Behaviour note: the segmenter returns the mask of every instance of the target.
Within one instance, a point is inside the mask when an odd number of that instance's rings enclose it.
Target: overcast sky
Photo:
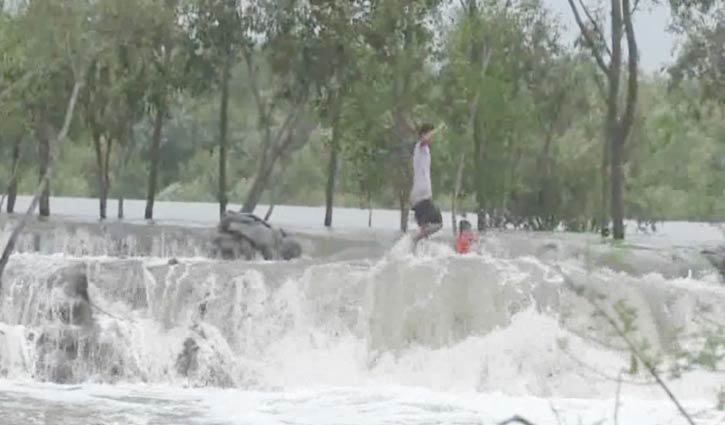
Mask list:
[[[670,20],[670,14],[667,6],[652,6],[648,9],[637,12],[634,22],[640,54],[642,70],[649,72],[658,71],[662,66],[672,62],[675,37],[667,32],[666,28]],[[567,27],[566,34],[567,41],[573,41],[578,34],[578,29],[571,10],[567,0],[543,0],[549,8],[560,16],[561,23]]]

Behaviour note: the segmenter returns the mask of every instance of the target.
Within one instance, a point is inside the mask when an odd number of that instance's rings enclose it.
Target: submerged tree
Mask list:
[[[628,0],[610,0],[611,45],[607,43],[605,34],[591,12],[582,1],[578,7],[573,0],[568,0],[581,34],[606,82],[607,103],[604,159],[609,152],[609,179],[611,191],[611,213],[613,228],[613,238],[624,239],[625,146],[630,135],[634,121],[638,95],[639,61],[636,37],[632,16],[636,13],[639,2],[632,3]],[[624,37],[627,44],[627,86],[622,89],[623,53],[622,41]],[[587,20],[582,16],[582,11]]]

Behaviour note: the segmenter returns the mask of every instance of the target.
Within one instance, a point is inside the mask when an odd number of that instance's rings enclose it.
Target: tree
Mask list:
[[[92,57],[103,48],[101,44],[89,41],[88,5],[81,1],[72,1],[61,3],[45,0],[39,0],[28,3],[18,10],[18,30],[25,32],[30,31],[36,35],[24,39],[23,48],[26,53],[26,69],[31,75],[27,86],[23,93],[23,106],[31,121],[38,144],[38,161],[39,181],[43,189],[39,201],[39,216],[44,217],[50,216],[50,182],[43,183],[50,175],[49,168],[53,154],[51,146],[51,141],[59,138],[58,132],[64,124],[67,111],[68,94],[78,82],[80,72],[84,73],[88,58]]]
[[[609,149],[605,148],[610,154],[610,165],[611,211],[613,226],[613,238],[624,239],[624,190],[625,180],[624,169],[625,163],[624,150],[633,125],[637,103],[639,74],[637,42],[632,17],[639,2],[636,1],[633,8],[629,0],[610,0],[611,46],[607,45],[604,33],[585,4],[580,1],[580,6],[589,22],[585,22],[578,7],[573,0],[568,1],[583,38],[606,81],[607,89],[607,104],[605,142]],[[626,90],[621,88],[622,66],[622,38],[626,38],[628,61]],[[624,94],[624,108],[621,107]],[[609,57],[609,63],[604,59]]]
[[[560,71],[566,67],[556,68],[554,64],[560,52],[556,25],[539,2],[482,3],[472,0],[462,2],[446,41],[447,46],[442,78],[444,93],[439,103],[445,105],[442,111],[453,133],[463,136],[467,143],[450,147],[459,153],[447,166],[459,174],[465,165],[462,159],[468,155],[473,171],[472,188],[476,195],[480,230],[490,225],[502,225],[521,212],[533,217],[533,211],[527,211],[517,205],[528,198],[523,177],[527,170],[518,168],[530,157],[545,155],[551,146],[552,132],[541,148],[534,148],[542,139],[531,140],[526,134],[538,126],[537,131],[558,128],[556,114],[548,115],[544,113],[561,107],[565,100],[554,95],[558,91],[564,91],[567,73],[549,74],[553,67]],[[542,174],[550,164],[539,159]],[[452,185],[455,189],[463,184],[456,178]]]
[[[294,2],[284,1],[268,3],[260,0],[250,3],[245,14],[250,20],[250,31],[263,37],[263,42],[256,44],[244,44],[242,50],[249,85],[257,110],[257,128],[260,135],[260,150],[257,168],[251,185],[242,206],[242,211],[249,212],[254,211],[270,181],[277,162],[284,156],[288,156],[306,144],[317,124],[311,117],[307,110],[310,92],[309,75],[310,60],[309,53],[302,37],[306,20],[306,10],[297,8]],[[268,83],[271,87],[270,92],[262,92],[263,79],[260,70],[261,66],[268,66]],[[278,121],[280,112],[283,118]]]
[[[219,148],[218,200],[221,216],[226,212],[228,200],[227,185],[228,117],[231,70],[236,62],[242,45],[250,42],[246,25],[247,21],[242,15],[242,4],[237,0],[194,0],[190,13],[192,18],[190,25],[190,64],[195,70],[198,78],[193,80],[197,83],[197,94],[218,85],[220,94],[218,142]]]
[[[147,92],[147,100],[149,108],[153,115],[153,127],[152,142],[149,153],[149,169],[146,200],[145,219],[152,219],[155,196],[157,191],[160,151],[164,121],[168,117],[172,96],[179,90],[183,88],[186,82],[183,64],[184,57],[182,52],[184,34],[181,25],[182,20],[180,16],[183,10],[180,0],[163,0],[165,1],[152,2],[146,10],[150,19],[149,26],[144,29],[148,32],[144,41],[149,44],[146,58],[150,72],[148,83],[150,88]]]
[[[725,105],[725,3],[705,0],[670,0],[675,20],[674,31],[685,37],[685,42],[676,61],[669,69],[674,85],[678,84],[685,80],[692,80],[697,81],[701,89],[703,99]]]
[[[439,12],[440,1],[376,1],[361,2],[357,13],[365,49],[369,50],[368,62],[361,66],[367,74],[385,82],[384,90],[385,96],[383,105],[387,108],[384,115],[378,117],[376,125],[388,127],[387,148],[398,153],[388,173],[401,211],[400,227],[403,232],[407,231],[409,211],[409,195],[412,179],[410,160],[413,145],[417,138],[417,124],[410,118],[415,112],[420,124],[426,112],[430,115],[430,109],[426,110],[424,99],[429,96],[431,89],[430,54],[434,52],[433,34],[427,22]]]
[[[45,69],[49,62],[58,67],[57,73],[71,77],[73,82],[63,116],[62,125],[57,133],[50,135],[49,108],[41,108],[40,130],[42,139],[47,137],[47,143],[41,143],[41,148],[44,152],[41,159],[42,174],[39,183],[27,212],[13,230],[4,248],[0,261],[0,291],[2,287],[2,275],[18,238],[30,216],[40,204],[42,216],[49,214],[48,203],[49,184],[55,161],[70,130],[77,101],[85,80],[88,65],[103,47],[93,43],[96,38],[91,35],[87,26],[88,10],[83,2],[70,2],[60,5],[52,2],[39,0],[30,4],[23,14],[23,29],[27,31],[29,26],[32,31],[26,39],[29,62]],[[47,87],[42,87],[40,93],[48,93]],[[42,86],[43,81],[37,81],[37,85]],[[36,99],[35,108],[40,100]],[[47,22],[54,22],[49,27]]]
[[[7,212],[12,214],[15,205],[20,174],[21,148],[25,133],[31,124],[25,115],[25,106],[23,100],[22,89],[31,82],[33,74],[28,68],[24,42],[16,26],[17,22],[0,7],[0,49],[4,52],[0,66],[0,113],[4,118],[0,124],[0,135],[3,145],[10,144],[12,152],[9,156],[11,160],[6,193],[4,193],[0,204],[0,211],[7,195]]]
[[[107,218],[107,202],[111,186],[111,155],[116,145],[119,156],[116,169],[116,175],[120,172],[132,125],[141,118],[143,111],[143,98],[147,88],[145,82],[143,35],[150,24],[149,19],[144,17],[145,5],[142,0],[134,0],[130,3],[121,4],[115,1],[104,0],[93,4],[94,12],[91,24],[95,33],[100,35],[99,41],[108,47],[91,63],[83,98],[84,114],[95,152],[99,194],[99,214],[101,219]],[[119,205],[122,216],[122,195],[119,195]]]
[[[334,199],[341,147],[341,120],[344,98],[349,91],[351,82],[357,77],[354,50],[354,35],[356,31],[353,13],[356,8],[355,2],[345,2],[333,3],[317,0],[310,3],[310,24],[305,27],[311,32],[304,35],[310,42],[307,47],[314,70],[309,71],[316,91],[314,100],[322,123],[331,129],[329,140],[329,158],[327,170],[327,181],[325,189],[325,210],[324,226],[330,227],[332,222]]]

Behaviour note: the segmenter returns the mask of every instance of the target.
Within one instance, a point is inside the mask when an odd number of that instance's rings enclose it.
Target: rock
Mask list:
[[[266,260],[289,260],[300,257],[302,253],[302,245],[281,229],[276,229],[266,222],[252,214],[233,212],[226,212],[217,227],[218,234],[213,241],[213,250],[217,256],[226,259],[233,259],[244,258],[251,261],[258,253]]]
[[[285,237],[281,244],[280,251],[281,255],[284,260],[289,260],[300,257],[302,253],[302,248],[301,244],[297,241],[289,237]]]
[[[85,264],[78,264],[60,269],[51,275],[48,279],[48,284],[50,288],[61,288],[65,299],[59,299],[55,310],[61,322],[67,324],[85,326],[91,326],[93,323],[93,317],[90,299],[88,292],[88,284],[85,267]]]
[[[706,249],[701,251],[701,253],[719,272],[721,276],[725,279],[725,246],[722,246],[711,249]]]

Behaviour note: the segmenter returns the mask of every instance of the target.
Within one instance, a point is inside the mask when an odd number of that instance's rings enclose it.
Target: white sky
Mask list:
[[[673,59],[673,51],[676,39],[674,35],[667,32],[667,26],[670,21],[670,13],[667,5],[655,5],[644,8],[635,15],[634,22],[641,59],[641,69],[647,72],[656,72],[665,65],[671,63]],[[568,42],[573,41],[578,34],[578,29],[571,10],[567,0],[543,0],[546,6],[560,16],[560,21],[566,28],[565,35]],[[588,4],[596,4],[596,2],[584,1]]]

